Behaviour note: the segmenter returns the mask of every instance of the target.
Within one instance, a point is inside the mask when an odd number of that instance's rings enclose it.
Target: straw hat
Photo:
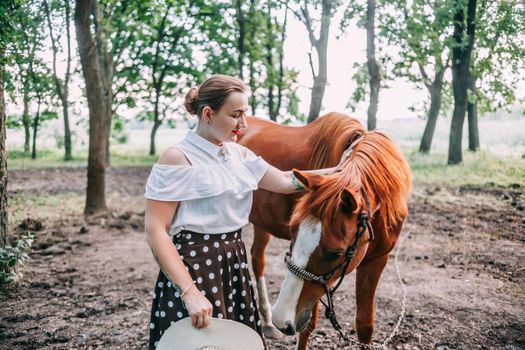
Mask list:
[[[263,342],[259,334],[251,328],[239,322],[223,319],[211,318],[210,323],[205,328],[198,329],[191,325],[191,318],[187,317],[171,325],[163,334],[157,346],[156,350],[195,350],[199,349],[230,350],[236,350],[240,348],[254,350],[264,350]]]

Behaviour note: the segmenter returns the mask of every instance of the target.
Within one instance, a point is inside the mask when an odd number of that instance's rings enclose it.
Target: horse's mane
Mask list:
[[[358,120],[343,114],[332,112],[316,120],[310,125],[317,128],[315,132],[311,132],[306,144],[312,151],[307,161],[307,169],[318,169],[337,165],[344,151],[349,145],[366,132],[365,128]]]
[[[410,172],[409,167],[401,153],[396,148],[388,136],[378,130],[365,133],[355,146],[350,157],[341,172],[326,177],[325,181],[321,184],[322,190],[316,191],[314,195],[306,195],[298,202],[292,221],[292,225],[302,221],[311,214],[322,219],[325,230],[338,224],[342,216],[341,211],[342,205],[341,194],[345,188],[358,196],[361,190],[365,192],[370,203],[364,198],[360,204],[364,209],[369,205],[372,212],[379,206],[380,219],[386,227],[390,227],[402,220],[407,216],[408,211],[406,202],[410,185]]]

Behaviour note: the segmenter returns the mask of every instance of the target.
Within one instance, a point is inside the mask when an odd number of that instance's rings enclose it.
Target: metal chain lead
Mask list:
[[[396,270],[396,274],[402,290],[402,295],[401,310],[397,322],[389,336],[380,344],[377,343],[365,344],[353,339],[339,331],[341,339],[353,345],[359,349],[368,349],[372,350],[381,349],[385,349],[387,344],[390,342],[397,333],[405,316],[406,310],[406,304],[407,294],[405,285],[402,279],[399,266],[398,257],[401,247],[401,242],[398,242],[396,253],[394,258],[394,262]]]

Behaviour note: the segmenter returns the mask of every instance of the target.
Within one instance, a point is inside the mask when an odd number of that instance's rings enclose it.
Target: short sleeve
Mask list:
[[[261,157],[256,155],[255,153],[248,149],[246,149],[247,151],[246,155],[244,159],[244,164],[251,174],[256,182],[258,184],[268,169],[270,165]]]
[[[230,176],[220,165],[200,165],[196,166],[180,165],[171,165],[155,164],[152,169],[145,187],[145,198],[164,201],[181,201],[212,197],[219,195],[225,192],[231,192],[238,194],[257,189],[257,183],[254,179],[242,177],[239,178]]]

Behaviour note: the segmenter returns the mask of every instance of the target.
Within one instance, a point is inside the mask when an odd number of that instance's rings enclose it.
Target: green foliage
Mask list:
[[[23,127],[23,122],[22,120],[23,116],[21,115],[7,115],[6,121],[6,125],[7,129],[17,129]]]
[[[517,100],[516,92],[519,82],[524,78],[516,72],[525,71],[525,4],[521,1],[513,0],[509,1],[481,1],[477,14],[475,44],[471,68],[472,73],[478,80],[478,96],[470,96],[470,100],[477,100],[480,112],[493,111],[498,108],[512,106]]]
[[[353,82],[356,84],[356,88],[353,91],[351,97],[347,103],[346,107],[351,109],[352,112],[355,112],[359,103],[365,101],[366,96],[367,86],[369,79],[368,69],[366,63],[354,63],[354,67],[355,71],[352,77]]]
[[[2,285],[17,282],[22,276],[20,268],[23,264],[23,262],[29,258],[28,254],[31,250],[31,248],[34,238],[32,234],[28,233],[19,239],[18,239],[15,245],[12,246],[8,244],[4,247],[0,249],[0,285]]]
[[[129,138],[129,133],[126,126],[129,122],[128,120],[121,118],[113,117],[112,120],[112,126],[111,139],[118,144],[125,144],[128,142]]]
[[[0,64],[2,65],[9,62],[10,54],[5,55],[6,49],[8,50],[9,44],[16,40],[16,27],[15,23],[17,22],[20,11],[20,7],[23,0],[4,0],[0,2],[0,52],[4,53],[0,57]]]

